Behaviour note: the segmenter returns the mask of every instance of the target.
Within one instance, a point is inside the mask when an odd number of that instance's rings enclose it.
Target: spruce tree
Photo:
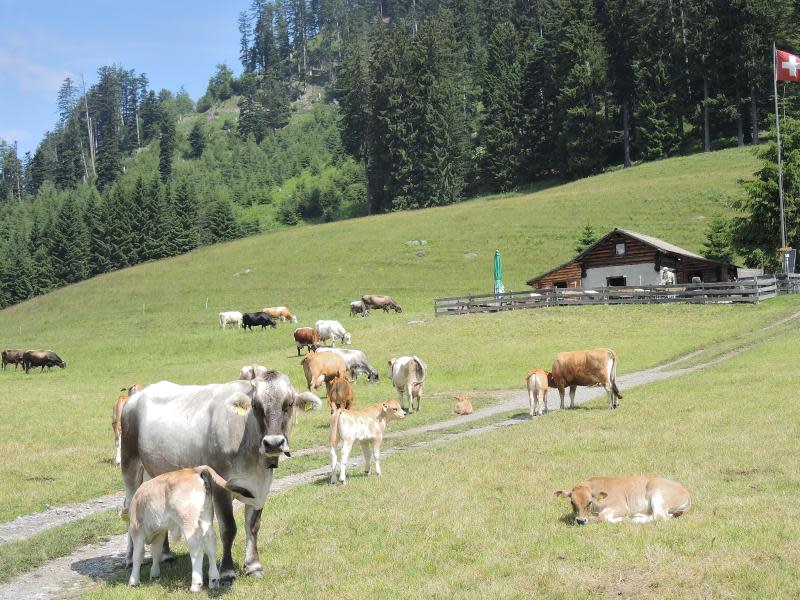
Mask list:
[[[587,224],[576,240],[574,249],[575,249],[576,254],[579,254],[595,243],[599,238],[591,224],[587,223]]]
[[[84,209],[84,220],[89,241],[89,277],[109,271],[111,267],[109,256],[109,244],[113,244],[114,240],[108,240],[106,220],[107,212],[100,196],[95,192],[89,198]]]
[[[50,240],[46,233],[48,229],[47,224],[42,217],[34,213],[28,244],[28,254],[31,258],[31,279],[32,295],[38,295],[46,293],[55,287],[53,272],[50,255]]]
[[[189,136],[189,142],[191,150],[190,157],[196,159],[201,157],[206,145],[205,134],[204,134],[202,125],[200,121],[196,121],[191,130]]]
[[[190,251],[198,246],[198,216],[197,205],[193,191],[185,180],[178,183],[173,192],[172,201],[174,212],[175,230],[177,234],[175,238],[175,245],[177,253],[184,253]]]
[[[7,306],[23,301],[33,296],[34,290],[31,279],[32,269],[31,261],[28,251],[23,223],[18,221],[6,250],[4,262],[0,266],[0,304]]]
[[[240,236],[240,230],[231,206],[229,202],[223,198],[215,202],[209,207],[206,220],[211,242],[214,243],[232,240]]]
[[[172,115],[167,111],[162,111],[161,129],[159,147],[159,173],[163,182],[167,182],[171,176],[172,172],[173,157],[176,146],[176,136],[175,121]]]
[[[142,219],[140,227],[141,235],[141,250],[140,259],[145,260],[155,260],[168,255],[163,208],[163,197],[162,188],[158,178],[154,178],[146,187],[141,179],[137,181],[137,190],[141,181],[143,194],[141,207]]]
[[[99,70],[100,80],[95,89],[95,98],[97,118],[97,127],[99,131],[96,166],[98,187],[102,190],[117,179],[122,171],[122,157],[120,149],[121,135],[120,108],[120,90],[118,78],[114,69],[109,67],[103,67]]]
[[[715,217],[709,224],[706,233],[706,240],[704,243],[702,254],[709,259],[727,262],[733,261],[733,252],[730,245],[731,241],[730,234],[730,225],[728,220],[722,217]]]
[[[64,285],[78,282],[86,278],[89,274],[89,261],[90,249],[88,233],[86,232],[82,214],[73,194],[68,194],[52,226],[50,234],[51,241],[50,252],[53,275],[58,285]]]

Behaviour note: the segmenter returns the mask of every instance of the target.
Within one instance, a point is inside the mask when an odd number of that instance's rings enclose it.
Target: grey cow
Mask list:
[[[141,484],[145,472],[151,477],[182,468],[209,465],[234,487],[247,490],[253,498],[235,496],[245,504],[246,547],[245,573],[256,576],[263,574],[256,541],[262,512],[281,453],[288,454],[293,406],[320,408],[321,400],[311,392],[299,393],[284,374],[271,370],[264,379],[205,385],[179,385],[165,381],[149,386],[129,399],[122,413],[123,435],[121,464],[126,493],[123,514],[127,511],[134,493]],[[215,511],[219,520],[223,552],[220,568],[221,582],[230,584],[235,578],[231,549],[236,533],[232,504],[234,494],[215,485],[212,492]],[[129,536],[127,560],[129,566],[132,562],[132,544]],[[171,556],[166,538],[163,557]]]
[[[359,375],[366,375],[369,382],[377,382],[379,379],[379,373],[368,361],[364,352],[356,349],[352,349],[321,347],[316,352],[332,352],[338,354],[345,362],[352,378],[356,381]]]

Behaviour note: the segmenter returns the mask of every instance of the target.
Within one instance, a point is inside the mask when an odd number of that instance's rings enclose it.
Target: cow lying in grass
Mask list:
[[[617,523],[623,521],[626,515],[631,515],[633,523],[646,523],[656,520],[667,520],[672,517],[678,517],[689,509],[691,502],[688,492],[683,485],[674,481],[657,477],[638,476],[634,477],[593,477],[577,485],[569,491],[561,490],[555,492],[555,497],[564,496],[570,499],[576,524],[584,525],[591,516],[609,523]]]
[[[377,475],[381,476],[380,459],[380,447],[388,420],[403,419],[405,414],[397,400],[388,400],[360,410],[336,410],[331,418],[330,431],[331,483],[335,485],[337,477],[336,469],[339,464],[340,472],[338,478],[341,483],[346,483],[346,466],[353,444],[357,441],[361,443],[365,464],[365,474],[369,475],[372,457],[375,461],[375,470]],[[342,446],[338,463],[337,461],[337,445],[341,440]]]
[[[473,413],[473,407],[471,401],[465,395],[461,395],[456,397],[457,402],[456,406],[454,410],[454,414],[461,415],[469,415]]]
[[[150,580],[158,579],[160,572],[160,558],[168,531],[172,533],[173,541],[182,536],[186,539],[192,563],[191,592],[200,592],[203,584],[202,570],[204,554],[208,554],[209,566],[209,588],[218,588],[220,577],[216,562],[216,535],[213,528],[214,510],[212,500],[212,485],[247,498],[254,498],[248,490],[230,485],[209,466],[200,466],[165,473],[143,483],[133,496],[129,510],[129,531],[133,544],[133,563],[128,585],[135,586],[140,583],[140,569],[143,558],[145,544],[151,544],[152,564],[150,571]]]

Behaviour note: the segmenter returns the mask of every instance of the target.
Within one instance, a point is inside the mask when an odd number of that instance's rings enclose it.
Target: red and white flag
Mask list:
[[[781,81],[800,82],[800,57],[781,50],[776,50],[776,80]]]

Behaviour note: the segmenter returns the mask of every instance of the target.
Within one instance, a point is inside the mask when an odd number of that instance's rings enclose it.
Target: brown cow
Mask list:
[[[6,349],[1,352],[2,358],[2,369],[5,370],[8,364],[15,364],[15,370],[17,370],[18,366],[22,364],[23,356],[26,350],[14,349]]]
[[[591,516],[606,522],[613,523],[621,522],[627,514],[631,514],[633,523],[646,523],[656,520],[667,520],[672,517],[678,517],[688,510],[691,504],[688,492],[679,482],[657,477],[638,476],[636,477],[593,477],[579,484],[570,490],[558,490],[554,495],[568,497],[571,501],[575,522],[581,525],[585,524]]]
[[[280,321],[297,323],[297,318],[286,306],[279,306],[277,307],[271,307],[263,308],[261,312],[263,312],[276,321],[280,320]]]
[[[325,383],[332,380],[336,377],[344,378],[348,371],[345,361],[338,355],[334,353],[317,353],[312,351],[307,354],[301,362],[307,382],[309,390],[315,390]]]
[[[552,373],[541,369],[535,368],[528,372],[525,377],[529,398],[529,415],[532,417],[536,415],[540,415],[548,411],[547,400],[549,387],[557,387],[553,379]],[[539,402],[541,398],[543,405],[543,413],[539,406]]]
[[[457,403],[453,414],[462,415],[469,415],[473,413],[473,407],[471,401],[465,395],[461,395],[456,397]]]
[[[115,462],[117,465],[121,464],[121,449],[122,429],[121,416],[123,408],[129,397],[143,389],[143,386],[137,383],[135,383],[125,388],[123,388],[119,391],[127,391],[126,395],[121,395],[116,399],[113,410],[112,419],[112,426],[115,436],[116,455]]]
[[[296,328],[294,332],[294,337],[297,348],[298,356],[300,356],[300,349],[305,346],[308,352],[315,352],[318,348],[320,344],[320,336],[314,328],[306,327]]]
[[[551,372],[553,382],[558,388],[560,396],[560,408],[564,408],[565,387],[570,387],[570,408],[574,408],[574,398],[577,386],[590,386],[601,385],[608,394],[609,408],[617,408],[618,404],[616,400],[622,398],[615,381],[616,375],[617,357],[613,350],[605,348],[598,348],[593,350],[558,353],[554,361]]]
[[[351,382],[346,378],[336,376],[328,384],[327,396],[331,414],[337,409],[345,409],[349,410],[355,408],[354,393]]]
[[[363,295],[361,299],[367,309],[382,309],[385,313],[392,309],[397,313],[403,312],[402,311],[401,307],[395,303],[395,302],[390,296],[380,295]]]

